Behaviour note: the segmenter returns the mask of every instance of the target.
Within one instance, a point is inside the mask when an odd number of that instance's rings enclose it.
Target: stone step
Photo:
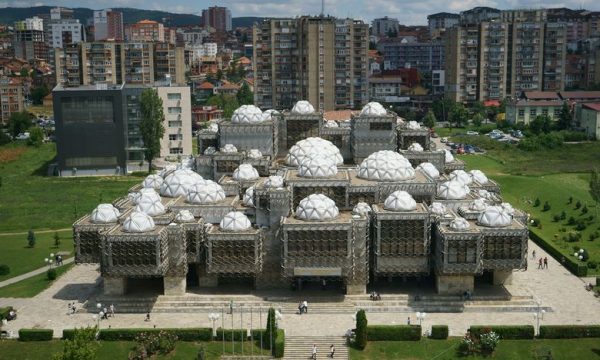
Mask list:
[[[318,359],[324,359],[328,358],[330,345],[334,345],[336,349],[334,359],[348,359],[348,349],[346,345],[346,340],[344,337],[336,336],[324,336],[320,337],[304,336],[286,336],[286,342],[284,360],[306,360],[311,358],[313,344],[317,346],[318,351],[317,356]]]

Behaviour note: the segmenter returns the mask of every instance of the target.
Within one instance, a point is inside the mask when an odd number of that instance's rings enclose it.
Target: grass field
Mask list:
[[[600,359],[600,339],[539,340],[501,340],[496,350],[491,358],[499,360],[536,359],[548,359],[540,356],[551,350],[552,359]],[[454,338],[446,340],[433,340],[425,339],[414,342],[409,341],[391,342],[369,342],[366,349],[362,351],[350,349],[350,360],[365,360],[369,359],[388,360],[409,359],[413,360],[420,359],[454,359],[461,358],[455,351],[461,339]],[[485,358],[477,356],[467,358]]]
[[[43,273],[7,286],[0,288],[1,297],[12,298],[29,298],[35,296],[50,286],[54,282],[47,279],[46,272]],[[74,264],[68,264],[56,268],[57,276],[60,276],[69,270]]]

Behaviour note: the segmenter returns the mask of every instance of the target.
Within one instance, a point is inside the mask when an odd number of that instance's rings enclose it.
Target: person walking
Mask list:
[[[332,358],[334,358],[335,350],[335,346],[332,344],[330,347],[330,358],[334,359]]]
[[[536,252],[534,249],[532,252],[532,259],[535,260],[536,258]]]
[[[113,317],[114,317],[115,313],[115,308],[113,304],[111,304],[109,308],[110,312],[110,316]]]
[[[410,316],[408,316],[407,321],[407,325],[410,325],[411,324],[411,320]]]
[[[538,269],[543,269],[543,258],[540,257],[538,263]]]
[[[547,269],[548,269],[548,261],[547,257],[544,257],[543,264],[544,262],[544,268]]]
[[[313,344],[312,351],[312,359],[315,360],[316,360],[317,356],[317,348],[316,344]]]
[[[302,305],[304,313],[306,313],[307,315],[308,309],[308,304],[306,300],[304,301],[303,301]]]

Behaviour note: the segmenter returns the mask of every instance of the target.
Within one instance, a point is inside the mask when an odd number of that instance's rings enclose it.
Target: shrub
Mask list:
[[[563,210],[560,215],[560,220],[565,220],[566,218],[566,212]]]
[[[567,241],[570,242],[576,242],[580,240],[581,238],[581,233],[577,231],[570,231],[568,234]]]
[[[507,340],[511,340],[534,339],[534,327],[531,325],[499,325],[485,326],[475,325],[470,327],[470,331],[472,335],[479,336],[484,333],[485,328],[492,331],[500,336],[500,339]]]
[[[67,330],[67,339],[63,342],[64,344],[62,353],[57,353],[53,355],[52,360],[96,360],[96,353],[99,345],[95,338],[97,327],[86,327],[88,328],[72,329]],[[63,331],[63,339],[65,339],[65,335]]]
[[[285,334],[283,329],[278,329],[276,335],[276,337],[273,352],[273,356],[276,358],[281,358],[284,356],[285,348]]]
[[[590,233],[589,236],[588,240],[591,241],[593,241],[598,238],[598,233],[596,232],[592,232],[594,233]]]
[[[500,339],[500,336],[493,331],[489,331],[489,332],[482,333],[480,336],[480,343],[481,351],[484,353],[489,354],[493,353],[493,352],[497,346]]]
[[[576,226],[575,227],[576,230],[578,231],[582,231],[586,229],[587,227],[587,225],[586,224],[582,222],[578,222]]]
[[[357,312],[356,319],[356,335],[355,344],[357,348],[363,350],[366,346],[368,337],[367,332],[368,322],[366,316],[365,311],[361,309]]]
[[[534,207],[538,207],[539,206],[541,202],[539,198],[536,198],[534,202]]]
[[[596,286],[600,286],[600,277],[596,277]]]
[[[569,218],[567,224],[568,225],[570,225],[571,226],[576,224],[576,221],[574,217],[572,216],[570,217]]]
[[[160,330],[159,332],[143,332],[137,335],[135,340],[137,344],[134,350],[129,357],[131,359],[146,359],[155,354],[168,354],[174,350],[177,341],[177,337],[174,333]]]
[[[57,274],[56,269],[52,268],[50,268],[49,270],[48,268],[46,275],[47,273],[47,279],[51,281],[55,280],[57,278]]]
[[[405,340],[417,341],[421,339],[421,325],[377,325],[375,326],[368,326],[368,335],[367,337],[369,341],[407,341]]]
[[[599,266],[598,265],[596,261],[588,261],[587,263],[587,267],[591,269],[595,269]]]
[[[8,275],[10,272],[10,267],[8,265],[4,264],[0,264],[0,275]]]
[[[217,334],[216,339],[219,340],[223,339],[224,336],[226,342],[227,341],[232,341],[232,337],[234,341],[242,341],[242,338],[245,342],[247,338],[247,329],[227,329],[223,330],[222,328],[218,328],[216,331]],[[268,340],[268,335],[267,337],[267,342]]]
[[[27,238],[28,246],[31,248],[35,247],[36,239],[35,233],[30,229],[28,232]]]
[[[62,338],[64,340],[73,340],[75,335],[76,329],[63,329],[63,333]]]
[[[269,344],[270,347],[270,345],[275,343],[275,340],[277,332],[277,325],[275,309],[271,307],[272,308],[269,308],[266,326],[265,333],[267,340],[265,344]]]
[[[570,131],[566,130],[562,130],[558,132],[562,135],[564,141],[569,142],[585,141],[588,140],[587,136],[585,132]]]
[[[178,337],[182,341],[208,341],[212,340],[212,328],[180,328],[158,329],[150,329],[132,328],[130,329],[101,329],[99,332],[99,340],[110,341],[134,341],[137,336],[141,333],[159,333],[160,331],[172,333]]]
[[[568,199],[568,204],[572,204],[573,201],[573,197],[571,195]]]
[[[13,309],[12,305],[7,307],[1,307],[0,310],[0,320],[5,319]]]
[[[580,201],[578,200],[575,205],[575,209],[579,209],[582,205]]]
[[[600,325],[541,325],[539,332],[539,338],[546,339],[556,339],[579,338],[600,338]]]
[[[53,329],[19,329],[19,341],[48,341],[52,340],[53,336]]]
[[[586,205],[584,205],[581,210],[582,215],[583,214],[587,214],[588,213],[588,209]]]
[[[553,222],[558,222],[562,219],[561,218],[560,214],[554,214],[553,217]]]
[[[447,339],[449,334],[449,330],[447,325],[433,325],[431,329],[431,336],[429,336],[433,339]]]
[[[551,208],[550,204],[546,201],[545,200],[542,211],[544,211],[545,212],[550,210]]]

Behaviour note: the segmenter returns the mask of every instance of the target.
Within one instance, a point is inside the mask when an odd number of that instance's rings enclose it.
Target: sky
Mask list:
[[[487,6],[502,9],[556,7],[567,7],[575,9],[581,8],[600,11],[600,1],[596,0],[325,0],[325,13],[338,17],[348,17],[363,20],[370,23],[372,19],[387,16],[398,19],[402,25],[423,25],[427,23],[427,15],[438,12],[458,12],[478,6]],[[218,0],[214,1],[196,0],[80,0],[0,0],[0,8],[11,6],[16,7],[50,5],[50,6],[85,7],[96,9],[112,7],[128,7],[182,13],[199,14],[203,8],[216,5],[228,7],[232,12],[232,17],[249,16],[272,17],[293,17],[299,15],[318,15],[321,10],[321,0],[290,0],[286,1],[268,0]]]

